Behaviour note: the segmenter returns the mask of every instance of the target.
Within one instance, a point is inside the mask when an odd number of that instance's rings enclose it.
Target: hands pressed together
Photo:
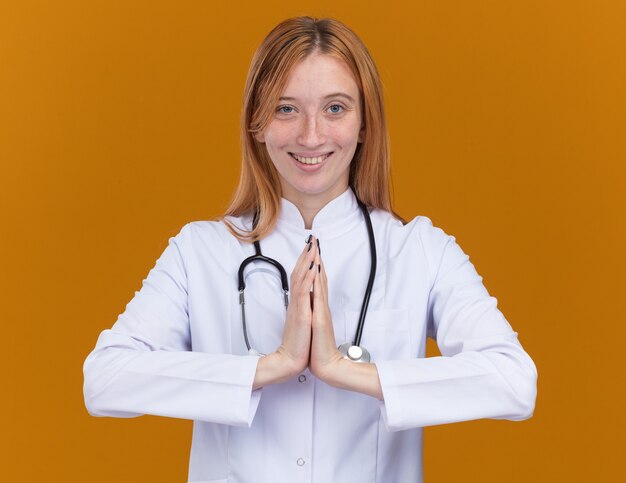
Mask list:
[[[334,335],[333,323],[328,301],[328,291],[327,278],[322,259],[319,240],[310,235],[293,269],[290,282],[290,301],[287,311],[282,343],[276,351],[260,359],[253,385],[254,389],[267,385],[286,381],[296,376],[308,367],[317,378],[335,387],[364,393],[382,399],[382,393],[375,364],[357,363],[344,359],[338,350]]]

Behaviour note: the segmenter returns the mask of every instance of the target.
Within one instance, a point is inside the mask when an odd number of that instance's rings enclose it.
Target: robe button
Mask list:
[[[305,464],[305,460],[302,458],[298,458],[297,463],[298,466],[303,466]]]
[[[306,376],[303,374],[302,374],[298,377],[298,381],[301,383],[304,383],[306,380]]]

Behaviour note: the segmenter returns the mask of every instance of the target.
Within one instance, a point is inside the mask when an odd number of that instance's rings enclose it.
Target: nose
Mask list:
[[[324,131],[323,123],[318,119],[316,115],[308,115],[304,117],[297,141],[300,145],[308,147],[317,147],[325,142],[323,130]]]

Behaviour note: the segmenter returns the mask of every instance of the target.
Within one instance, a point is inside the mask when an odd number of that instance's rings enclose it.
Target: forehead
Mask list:
[[[359,89],[350,69],[344,61],[336,57],[327,54],[313,53],[300,61],[293,67],[287,78],[286,84],[281,96],[299,99],[324,97],[334,93],[345,93],[357,100],[359,93]]]

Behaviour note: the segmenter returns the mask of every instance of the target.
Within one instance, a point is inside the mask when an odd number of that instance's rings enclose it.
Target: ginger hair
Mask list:
[[[319,19],[303,16],[285,20],[276,26],[263,41],[253,56],[245,85],[240,127],[241,131],[242,163],[239,183],[222,220],[233,235],[242,241],[250,242],[261,239],[272,231],[277,221],[280,209],[281,187],[279,175],[268,154],[265,145],[255,139],[255,134],[263,131],[273,119],[278,100],[284,90],[289,74],[296,64],[314,52],[333,56],[345,62],[352,73],[359,88],[364,127],[363,139],[356,149],[350,168],[349,185],[357,196],[365,205],[391,212],[396,218],[401,219],[392,209],[390,189],[390,155],[381,81],[375,64],[365,45],[354,32],[338,20],[327,18]],[[235,217],[257,213],[257,223],[252,231],[240,231],[224,218],[229,215]]]

